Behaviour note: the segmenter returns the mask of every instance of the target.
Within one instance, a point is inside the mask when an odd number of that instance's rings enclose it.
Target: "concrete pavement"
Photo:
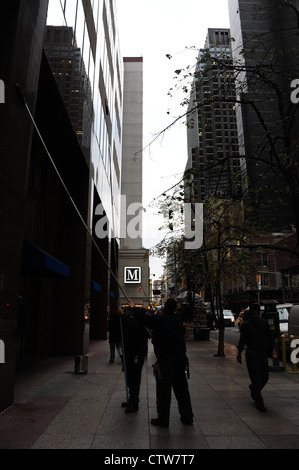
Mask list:
[[[190,371],[189,386],[195,419],[193,426],[183,425],[180,421],[175,398],[172,399],[170,426],[166,429],[152,426],[149,419],[156,417],[155,396],[155,383],[151,367],[155,360],[150,341],[148,356],[143,369],[139,412],[126,414],[120,404],[126,398],[124,374],[121,370],[121,363],[118,356],[114,364],[109,364],[109,345],[107,341],[91,341],[88,357],[88,375],[74,374],[74,357],[55,357],[30,367],[17,374],[15,400],[15,405],[0,414],[0,449],[114,449],[187,450],[194,451],[200,449],[299,449],[299,375],[286,372],[270,372],[270,379],[263,393],[267,413],[258,412],[250,396],[248,376],[245,361],[240,366],[236,360],[236,347],[226,344],[224,358],[216,357],[218,332],[212,332],[210,341],[187,342]]]

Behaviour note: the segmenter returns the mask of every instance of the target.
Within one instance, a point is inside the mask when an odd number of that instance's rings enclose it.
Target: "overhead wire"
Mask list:
[[[129,303],[130,300],[123,288],[120,284],[116,276],[111,268],[108,263],[104,255],[95,240],[89,228],[79,210],[64,181],[51,155],[43,138],[36,122],[27,102],[27,101],[20,84],[17,82],[16,86],[35,129],[42,144],[51,163],[64,189],[71,203],[80,219],[93,243],[113,278],[126,299]]]
[[[21,87],[19,83],[17,83],[16,86],[19,92],[23,102],[32,122],[41,142],[52,165],[71,203],[79,217],[87,232],[93,243],[100,255],[105,264],[127,301],[130,302],[130,300],[123,288],[118,281],[118,280],[113,271],[109,265],[106,259],[95,240],[91,232],[79,210],[66,185],[50,153],[33,116]],[[126,362],[123,328],[121,317],[120,318],[120,324],[122,341],[123,357],[124,368],[125,384],[127,403],[129,399],[129,395],[127,379]]]

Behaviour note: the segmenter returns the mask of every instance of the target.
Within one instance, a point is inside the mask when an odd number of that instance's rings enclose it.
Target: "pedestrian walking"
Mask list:
[[[246,344],[246,351],[245,355],[248,372],[251,382],[249,386],[251,392],[251,396],[256,403],[256,407],[259,411],[263,412],[267,411],[263,399],[261,392],[269,380],[268,353],[270,349],[275,353],[273,349],[273,342],[270,328],[267,321],[260,316],[260,308],[258,304],[255,304],[250,307],[250,319],[244,322],[243,323],[240,332],[240,337],[238,347],[237,361],[241,364],[242,362],[242,352]]]
[[[134,304],[130,301],[130,309],[125,313],[121,308],[123,330],[124,346],[124,353],[125,371],[128,390],[128,401],[122,403],[122,406],[126,408],[125,412],[130,413],[138,411],[139,407],[139,397],[142,372],[145,357],[147,353],[147,349],[148,333],[144,327],[144,323],[139,315],[135,315],[139,309],[134,308]]]
[[[152,341],[157,361],[153,366],[156,380],[156,394],[157,418],[151,419],[151,424],[156,426],[167,427],[169,426],[171,399],[172,388],[178,404],[181,422],[188,425],[193,425],[193,414],[186,372],[189,374],[189,368],[188,359],[186,355],[185,329],[180,319],[176,314],[177,304],[174,299],[168,299],[165,304],[162,315],[146,315],[145,319],[146,323],[152,330]]]
[[[118,312],[113,314],[109,321],[107,328],[107,330],[109,333],[110,361],[110,363],[114,363],[115,359],[115,351],[117,350],[118,354],[122,361],[123,361],[122,341],[121,334],[121,327],[120,323],[121,319],[120,317],[119,310]]]

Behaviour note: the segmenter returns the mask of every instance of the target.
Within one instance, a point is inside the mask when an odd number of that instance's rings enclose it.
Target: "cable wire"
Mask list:
[[[102,252],[98,246],[90,230],[80,212],[66,185],[63,180],[55,163],[48,149],[39,129],[35,120],[28,105],[27,101],[23,92],[20,84],[17,82],[16,86],[35,129],[43,146],[50,161],[59,179],[67,195],[85,228],[94,245],[99,253],[105,264],[115,281],[121,291],[128,302],[130,301],[129,297],[128,297],[123,288],[119,283],[117,278],[106,260]]]

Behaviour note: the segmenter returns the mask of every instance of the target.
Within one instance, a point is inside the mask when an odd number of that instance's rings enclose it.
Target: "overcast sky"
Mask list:
[[[119,32],[121,54],[125,57],[143,57],[144,77],[144,150],[143,154],[144,162],[144,184],[143,205],[148,208],[143,219],[143,243],[146,248],[150,248],[161,239],[162,235],[158,229],[161,225],[161,219],[147,206],[150,202],[178,181],[184,170],[187,158],[187,152],[186,127],[183,120],[179,122],[153,143],[149,145],[157,134],[173,122],[175,118],[187,110],[179,104],[184,97],[183,92],[178,92],[174,98],[168,97],[168,91],[176,84],[174,71],[188,65],[194,66],[196,62],[197,50],[204,46],[208,28],[229,28],[227,0],[150,0],[116,0],[117,10],[117,20]],[[162,267],[163,261],[151,259],[151,274],[155,274],[156,280],[162,273]],[[166,57],[167,53],[172,56],[171,61]]]

